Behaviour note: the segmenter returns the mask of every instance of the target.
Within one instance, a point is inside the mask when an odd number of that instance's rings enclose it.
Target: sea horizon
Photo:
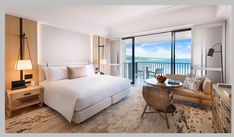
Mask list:
[[[159,63],[171,63],[171,58],[162,58],[160,59],[149,59],[139,60],[135,60],[136,63],[141,62],[154,63],[152,62],[156,63],[154,62]],[[191,63],[191,59],[175,59],[175,62],[178,63]],[[133,61],[131,60],[125,60],[125,63],[130,63]]]

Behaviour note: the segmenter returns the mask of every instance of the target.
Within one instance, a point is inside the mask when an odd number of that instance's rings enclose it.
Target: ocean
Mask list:
[[[167,59],[157,59],[149,60],[151,59],[145,60],[135,60],[135,62],[137,62],[144,63],[142,62],[151,63],[171,63],[171,59],[169,58]],[[176,63],[191,63],[191,59],[175,59]],[[126,60],[125,63],[130,63],[133,61],[131,60]]]
[[[139,71],[145,70],[145,69],[147,66],[150,71],[154,71],[157,68],[163,68],[164,70],[164,74],[171,73],[171,59],[167,58],[169,59],[155,59],[149,60],[151,59],[145,60],[135,60],[137,67],[136,65],[137,70],[141,70]],[[191,67],[191,59],[176,59],[175,66],[175,74],[177,74],[186,75],[190,73]],[[131,67],[132,61],[130,60],[126,60],[124,64],[125,67],[125,71],[131,71]]]

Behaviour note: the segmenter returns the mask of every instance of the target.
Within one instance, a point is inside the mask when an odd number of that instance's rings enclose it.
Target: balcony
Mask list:
[[[171,71],[171,63],[169,62],[157,62],[151,61],[153,62],[148,61],[142,62],[136,62],[135,65],[135,76],[136,84],[143,84],[141,83],[145,81],[143,80],[154,76],[154,74],[149,72],[156,72],[154,71],[158,68],[163,68],[164,71],[163,74],[164,75],[169,73],[170,75]],[[191,67],[191,63],[175,63],[175,74],[185,75],[190,74]],[[132,80],[132,63],[124,63],[124,77],[129,79]]]

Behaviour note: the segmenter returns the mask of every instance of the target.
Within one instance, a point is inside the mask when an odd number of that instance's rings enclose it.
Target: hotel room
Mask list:
[[[233,80],[232,65],[232,4],[201,5],[165,4],[123,5],[113,4],[109,5],[59,4],[38,4],[6,4],[2,9],[1,24],[4,28],[2,40],[4,44],[1,48],[3,57],[2,63],[3,67],[1,77],[4,81],[1,89],[4,94],[4,117],[5,133],[228,133],[232,133],[232,113],[231,96]]]

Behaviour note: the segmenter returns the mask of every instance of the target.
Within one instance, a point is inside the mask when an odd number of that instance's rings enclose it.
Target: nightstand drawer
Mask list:
[[[40,89],[38,89],[36,90],[28,91],[20,93],[14,94],[12,95],[12,99],[17,99],[21,98],[35,95],[40,94]]]

